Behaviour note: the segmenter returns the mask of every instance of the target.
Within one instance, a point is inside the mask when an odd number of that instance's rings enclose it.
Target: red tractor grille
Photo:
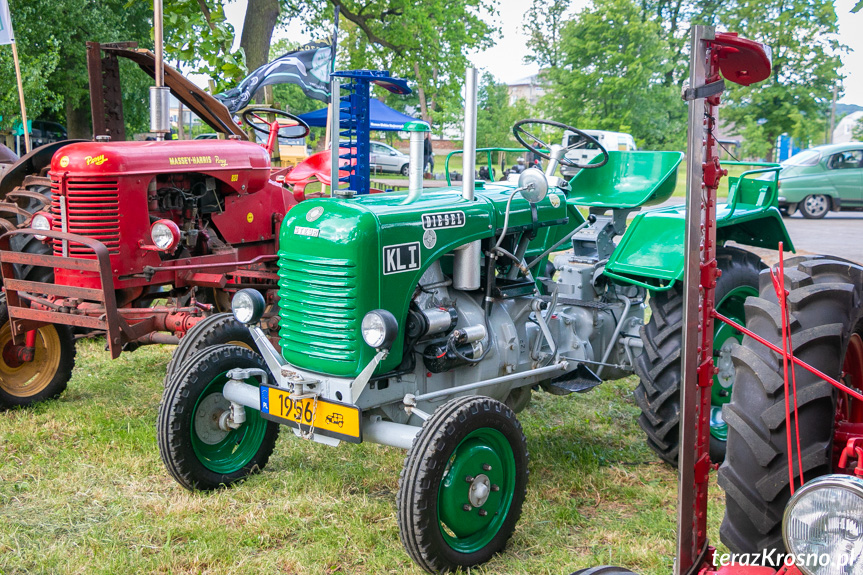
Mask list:
[[[111,255],[119,254],[120,237],[119,222],[119,197],[117,180],[78,180],[69,178],[66,182],[67,198],[66,223],[68,232],[93,238],[103,243]],[[54,231],[63,231],[59,191],[59,181],[52,178],[52,195],[51,212],[55,219]],[[95,257],[91,250],[70,242],[68,255],[72,257]],[[62,255],[62,241],[54,240],[53,248],[55,255]]]

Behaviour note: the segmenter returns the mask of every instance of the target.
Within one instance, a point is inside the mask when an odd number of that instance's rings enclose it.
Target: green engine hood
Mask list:
[[[430,265],[462,244],[489,237],[503,224],[506,202],[513,186],[489,185],[477,191],[474,202],[463,199],[459,189],[452,188],[427,192],[414,203],[402,205],[406,195],[397,193],[367,195],[351,200],[321,199],[305,201],[293,208],[283,222],[280,234],[279,260],[280,336],[283,357],[291,364],[311,371],[346,377],[356,376],[374,356],[375,351],[363,342],[360,332],[361,319],[369,311],[380,308],[390,310],[403,327],[411,299],[419,279]],[[531,245],[533,253],[560,235],[560,224],[581,218],[567,210],[565,194],[554,188],[537,207],[538,220],[546,225]],[[510,226],[528,225],[531,221],[530,205],[517,194],[512,203]],[[399,366],[402,359],[403,335],[400,331],[389,356],[378,368],[379,374]]]

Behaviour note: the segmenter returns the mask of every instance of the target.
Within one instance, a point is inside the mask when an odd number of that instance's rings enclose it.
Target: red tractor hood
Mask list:
[[[64,172],[71,176],[123,176],[197,172],[212,175],[236,188],[239,192],[256,190],[266,183],[270,174],[270,159],[265,149],[259,145],[249,142],[229,140],[192,140],[188,141],[101,142],[81,142],[62,147],[54,155],[51,162],[51,173],[58,175]]]

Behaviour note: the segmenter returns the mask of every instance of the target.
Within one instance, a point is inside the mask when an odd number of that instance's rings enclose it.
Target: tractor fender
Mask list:
[[[26,154],[8,168],[0,177],[0,199],[5,198],[8,193],[22,184],[27,175],[39,175],[42,170],[50,166],[51,160],[56,151],[69,144],[90,141],[88,140],[75,139],[50,143],[39,147]]]
[[[684,266],[685,206],[673,206],[644,212],[637,215],[627,229],[605,268],[605,275],[622,282],[641,286],[653,291],[668,289],[676,282],[682,280]],[[756,208],[738,205],[736,210],[727,215],[720,209],[717,216],[717,242],[721,245],[729,241],[761,248],[776,249],[781,241],[785,250],[794,251],[794,247],[778,209],[774,206]]]

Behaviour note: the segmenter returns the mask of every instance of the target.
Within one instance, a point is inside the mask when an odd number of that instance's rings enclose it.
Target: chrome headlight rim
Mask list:
[[[250,288],[246,288],[236,292],[231,301],[231,308],[233,316],[237,321],[246,325],[253,325],[258,323],[263,315],[266,306],[266,302],[263,295],[255,289]]]
[[[374,309],[365,314],[361,323],[361,334],[365,343],[374,349],[378,350],[389,349],[396,338],[398,334],[398,323],[393,314],[387,310],[383,309]],[[377,334],[372,330],[376,330],[380,333]]]
[[[150,236],[154,246],[161,251],[169,252],[173,251],[179,243],[181,236],[180,230],[177,224],[171,220],[165,219],[160,219],[152,224],[150,230]],[[164,242],[167,238],[167,243]]]
[[[53,219],[51,215],[43,212],[41,212],[34,214],[29,225],[33,229],[49,231],[53,229]],[[38,240],[43,241],[47,239],[47,236],[38,234],[34,234],[32,236]]]
[[[797,557],[798,551],[792,543],[789,524],[792,514],[799,503],[807,496],[818,490],[829,488],[835,488],[851,492],[863,501],[863,479],[854,476],[843,474],[828,474],[809,481],[796,491],[787,504],[783,513],[782,530],[783,542],[788,553]],[[806,575],[816,575],[807,564],[797,564],[800,571]]]

